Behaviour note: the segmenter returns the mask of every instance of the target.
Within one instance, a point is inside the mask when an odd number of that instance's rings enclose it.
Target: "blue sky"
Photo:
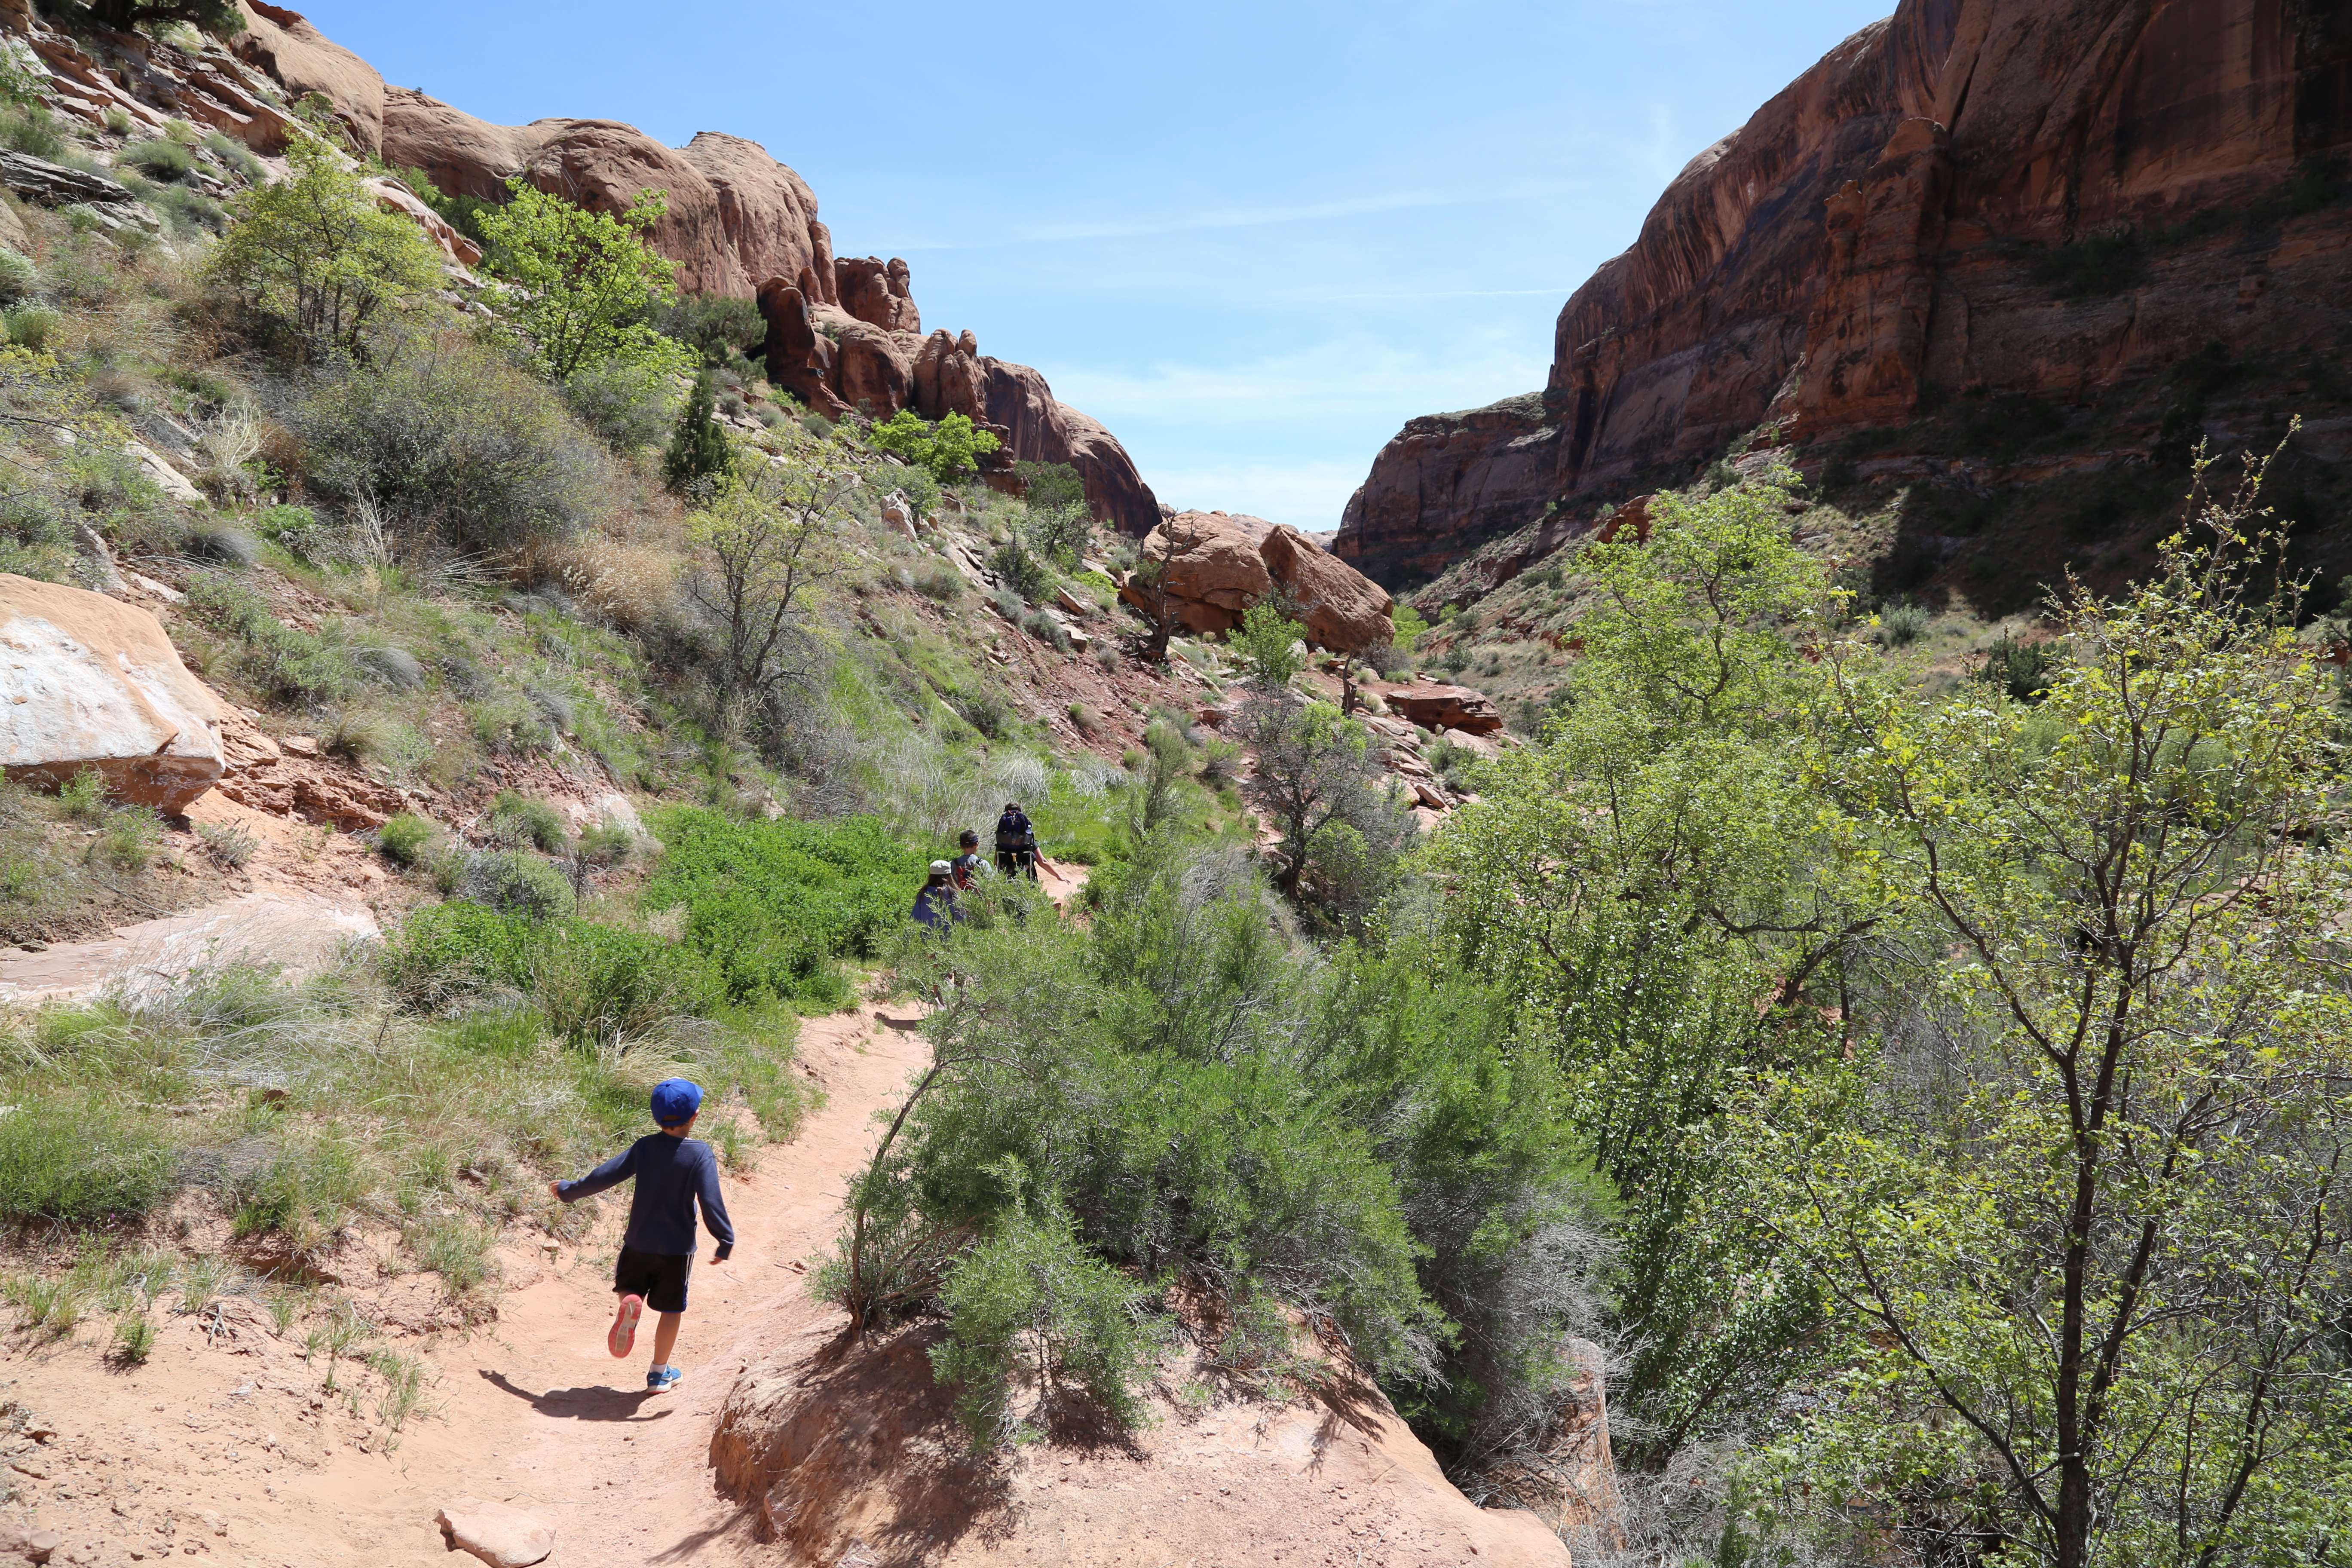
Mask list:
[[[1061,396],[1117,431],[1161,500],[1327,530],[1383,443],[1412,415],[1478,405],[1543,384],[1558,308],[1597,264],[1623,248],[1672,174],[1843,37],[1892,8],[1892,0],[1553,0],[1230,4],[823,5],[725,0],[650,6],[604,0],[296,0],[325,33],[370,59],[387,77],[499,123],[564,115],[624,120],[675,146],[705,129],[753,138],[812,184],[840,254],[907,258],[926,327],[971,328],[984,352],[1039,367]]]

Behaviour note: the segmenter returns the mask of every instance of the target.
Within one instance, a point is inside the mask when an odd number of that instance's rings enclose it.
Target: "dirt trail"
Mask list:
[[[427,1350],[435,1415],[411,1421],[394,1452],[319,1397],[320,1371],[242,1303],[224,1327],[173,1319],[147,1365],[123,1372],[100,1361],[102,1331],[48,1347],[16,1335],[0,1353],[0,1400],[19,1399],[59,1429],[39,1447],[11,1439],[18,1503],[65,1541],[55,1561],[100,1568],[170,1555],[268,1568],[449,1567],[434,1512],[461,1496],[509,1502],[557,1526],[551,1568],[740,1563],[773,1552],[754,1546],[752,1516],[715,1491],[708,1455],[715,1416],[740,1371],[764,1347],[818,1321],[828,1310],[808,1299],[802,1264],[834,1238],[845,1177],[871,1152],[877,1110],[894,1105],[928,1051],[908,1006],[866,1008],[803,1025],[799,1055],[829,1097],[791,1144],[769,1147],[753,1175],[726,1184],[740,1243],[727,1264],[697,1263],[688,1319],[675,1356],[685,1384],[667,1395],[643,1393],[652,1321],[626,1363],[605,1353],[610,1267],[626,1197],[608,1194],[592,1237],[549,1258],[526,1242],[507,1248],[498,1321]]]

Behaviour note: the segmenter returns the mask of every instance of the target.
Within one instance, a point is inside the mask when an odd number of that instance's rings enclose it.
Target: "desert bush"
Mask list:
[[[64,134],[54,115],[42,104],[22,104],[0,110],[0,147],[53,161],[67,150]]]
[[[389,858],[404,867],[416,864],[427,845],[438,836],[439,829],[428,820],[410,813],[402,813],[389,819],[377,832],[377,848]]]
[[[61,584],[70,580],[75,558],[74,525],[59,498],[43,488],[24,488],[0,495],[0,571]]]
[[[30,303],[10,306],[0,319],[5,321],[10,343],[37,352],[46,349],[63,320],[58,311],[45,305]]]
[[[460,338],[419,345],[383,364],[353,367],[313,380],[289,411],[288,421],[302,443],[302,462],[314,487],[328,499],[348,504],[364,500],[380,509],[388,529],[410,548],[435,542],[466,552],[510,550],[541,535],[565,536],[587,525],[602,510],[609,461],[596,442],[572,421],[555,393],[497,356]]]
[[[1016,535],[996,547],[990,556],[989,565],[1021,598],[1033,604],[1043,598],[1053,587],[1053,576],[1046,564]]]
[[[249,831],[237,824],[207,823],[197,825],[196,834],[207,858],[223,869],[240,869],[248,863],[257,847],[257,840]]]
[[[1882,606],[1879,612],[1879,634],[1882,641],[1891,648],[1910,645],[1925,634],[1932,619],[1932,613],[1927,606],[1905,601],[1895,601]]]
[[[708,373],[697,375],[678,416],[662,462],[664,485],[676,493],[690,496],[709,488],[735,468],[735,454],[727,434],[713,417],[713,380]]]
[[[194,179],[197,163],[188,148],[175,142],[165,140],[146,140],[127,144],[116,156],[118,163],[129,167],[152,179],[167,182],[184,182]]]
[[[642,367],[626,362],[608,361],[577,370],[562,384],[562,399],[577,418],[616,453],[632,453],[657,445],[669,426],[677,397],[666,377],[647,375]]]
[[[516,852],[496,852],[467,856],[456,879],[460,897],[495,910],[515,914],[534,921],[569,916],[575,904],[573,890],[559,869],[535,856]]]
[[[172,1192],[175,1148],[156,1125],[121,1104],[120,1097],[99,1089],[85,1095],[41,1100],[0,1115],[0,1220],[81,1226],[143,1218]]]
[[[633,838],[625,827],[607,821],[584,831],[577,842],[576,852],[582,860],[597,865],[615,865],[625,859],[633,847]]]
[[[2028,703],[2041,700],[2066,664],[2064,648],[2053,642],[2031,642],[2005,636],[1986,651],[1983,661],[1973,673],[1978,680],[2006,692],[2012,700]]]
[[[0,304],[16,305],[36,292],[39,286],[40,278],[38,267],[31,258],[13,249],[0,247]]]
[[[430,1007],[494,988],[527,997],[550,1032],[576,1045],[609,1045],[643,1037],[681,1016],[709,1015],[727,1003],[723,977],[695,950],[646,933],[576,920],[537,920],[482,905],[458,902],[415,911],[386,942],[381,963],[387,980],[413,1006]]]
[[[688,347],[705,367],[711,369],[740,365],[748,353],[757,348],[765,337],[766,324],[753,300],[717,295],[684,295],[651,311],[651,322],[657,331]]]
[[[546,802],[526,798],[509,791],[500,793],[488,819],[489,831],[502,842],[517,846],[529,845],[552,856],[566,853],[572,848],[570,835],[561,812]]]
[[[341,154],[312,135],[298,134],[287,153],[291,175],[283,182],[255,185],[237,196],[226,234],[205,263],[206,276],[236,295],[253,316],[298,357],[365,356],[376,326],[416,302],[444,283],[439,255],[407,216],[382,211]]]

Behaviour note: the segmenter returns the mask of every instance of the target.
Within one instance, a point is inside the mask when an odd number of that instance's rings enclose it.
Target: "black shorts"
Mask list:
[[[614,1286],[617,1293],[640,1295],[648,1308],[658,1312],[682,1312],[687,1309],[688,1278],[694,1259],[693,1255],[668,1255],[650,1253],[624,1247],[618,1254]]]

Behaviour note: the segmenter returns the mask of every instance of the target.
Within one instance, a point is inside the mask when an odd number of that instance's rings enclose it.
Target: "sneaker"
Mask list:
[[[631,1353],[636,1327],[646,1305],[640,1296],[630,1294],[623,1296],[619,1303],[615,1319],[608,1333],[608,1351],[616,1359],[625,1359]]]
[[[647,1373],[646,1388],[649,1393],[666,1393],[677,1387],[683,1379],[680,1368],[672,1365],[654,1368]]]

